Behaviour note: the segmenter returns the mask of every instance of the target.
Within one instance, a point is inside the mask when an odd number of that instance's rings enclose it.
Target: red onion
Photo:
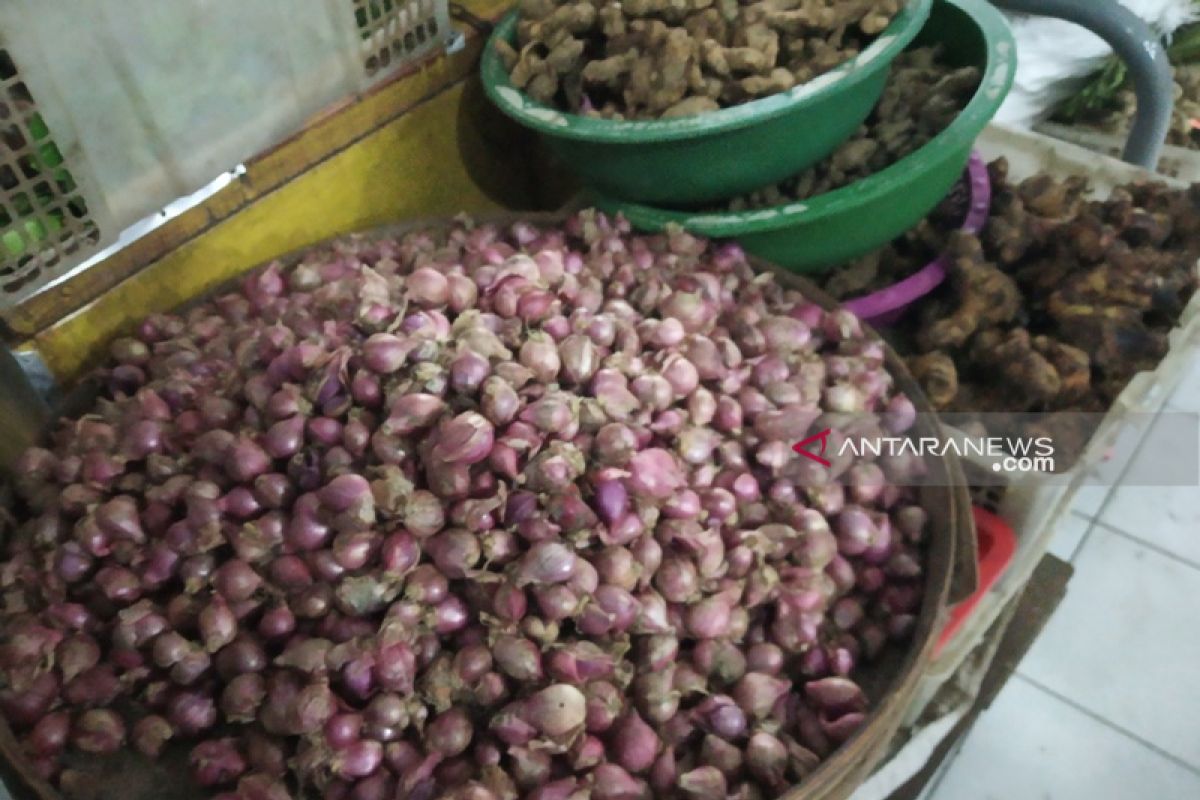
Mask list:
[[[347,570],[357,570],[366,566],[371,560],[381,543],[380,538],[374,532],[358,531],[349,531],[335,537],[332,544],[333,559],[342,567]]]
[[[63,640],[55,650],[55,657],[64,682],[69,683],[72,679],[96,666],[100,660],[101,654],[100,648],[95,639],[86,634],[77,634]]]
[[[449,578],[464,578],[475,566],[481,556],[481,551],[478,537],[465,530],[448,529],[425,541],[425,547],[439,570]]]
[[[615,724],[611,734],[611,754],[616,763],[632,773],[639,773],[649,769],[656,759],[661,743],[654,731],[635,711],[631,711]]]
[[[235,640],[217,654],[215,661],[217,669],[223,679],[230,680],[242,674],[260,672],[265,668],[268,662],[267,656],[261,645],[253,638],[243,635]]]
[[[64,424],[48,449],[31,449],[19,461],[17,525],[0,581],[19,607],[6,620],[0,705],[42,771],[53,778],[66,743],[103,753],[122,744],[126,709],[133,747],[155,756],[172,737],[192,738],[195,778],[232,796],[284,800],[295,778],[345,800],[580,800],[640,800],[653,795],[745,800],[778,795],[863,723],[867,703],[852,670],[912,633],[920,608],[927,516],[902,486],[912,463],[837,463],[828,473],[790,451],[822,413],[858,413],[854,431],[907,431],[916,414],[883,369],[884,349],[849,314],[824,312],[750,270],[737,247],[713,248],[684,232],[633,238],[627,221],[585,211],[558,230],[487,224],[336,243],[287,270],[275,264],[184,316],[155,316],[117,346],[99,384],[108,392],[94,413]]]
[[[57,699],[60,687],[57,676],[52,672],[43,672],[35,676],[21,691],[11,687],[0,689],[0,710],[9,721],[17,725],[31,726],[45,715]]]
[[[847,679],[839,677],[831,677],[807,682],[804,686],[805,695],[826,710],[844,712],[865,710],[867,699],[858,685]]]
[[[120,693],[120,684],[112,666],[105,664],[100,664],[81,673],[63,687],[63,697],[74,706],[83,707],[106,706],[111,704]]]
[[[756,731],[750,738],[746,745],[745,758],[747,767],[753,776],[767,787],[775,791],[781,791],[786,785],[785,775],[789,762],[787,748],[773,735],[764,731]]]
[[[230,476],[235,480],[243,482],[251,481],[258,476],[268,471],[271,466],[271,458],[259,445],[247,438],[241,437],[229,449],[225,457],[225,467]]]
[[[145,536],[139,520],[136,500],[123,494],[111,499],[99,507],[95,513],[96,522],[103,531],[115,539],[123,539],[139,543],[145,542]]]
[[[233,640],[237,633],[237,619],[222,595],[214,595],[210,602],[200,611],[198,622],[202,639],[205,647],[210,653],[215,653]]]
[[[598,587],[590,603],[586,606],[578,621],[580,630],[590,636],[601,636],[610,632],[619,632],[627,630],[637,617],[639,606],[637,599],[628,591],[612,585]]]
[[[364,502],[371,503],[371,487],[365,478],[354,474],[343,474],[334,478],[318,492],[318,497],[324,506],[335,512],[340,512],[349,510]]]
[[[233,797],[248,800],[289,800],[291,795],[285,785],[273,777],[263,774],[252,774],[244,777],[237,783],[237,791],[229,793]]]
[[[672,791],[675,786],[677,777],[677,766],[673,747],[666,747],[652,766],[649,775],[649,782],[652,789],[657,793],[664,795]]]
[[[592,771],[591,776],[592,785],[591,790],[592,797],[596,800],[638,800],[646,795],[644,786],[618,765],[605,763],[598,766]]]
[[[426,745],[430,751],[446,757],[453,757],[465,751],[470,744],[474,729],[473,724],[463,709],[455,707],[433,718],[424,732]]]
[[[497,589],[493,599],[492,611],[499,619],[511,622],[518,622],[525,615],[528,606],[525,591],[509,583],[502,583]]]
[[[174,732],[169,722],[161,716],[149,715],[138,720],[133,726],[130,736],[131,742],[137,751],[152,758],[157,758],[172,737]]]
[[[229,721],[248,722],[253,720],[265,696],[265,682],[260,675],[253,673],[244,673],[236,676],[227,684],[221,696],[220,705],[221,711]]]
[[[527,712],[529,722],[546,735],[554,737],[563,736],[583,726],[586,718],[586,701],[584,695],[576,688],[567,684],[554,684],[530,696]]]
[[[698,724],[706,730],[724,739],[735,740],[743,736],[747,729],[747,717],[742,708],[731,698],[725,695],[713,695],[701,703],[693,712]]]
[[[217,713],[212,698],[200,692],[188,689],[176,692],[170,699],[167,706],[167,717],[174,729],[188,736],[193,736],[213,726],[217,719]]]
[[[613,684],[606,681],[593,681],[585,686],[586,708],[586,727],[589,732],[600,733],[608,730],[622,712],[624,707],[623,695]]]
[[[823,716],[820,721],[823,732],[835,743],[842,743],[863,725],[866,714],[859,712],[855,712],[842,715],[835,719],[829,719]]]
[[[72,732],[72,743],[79,749],[87,753],[112,753],[120,749],[125,740],[125,726],[120,716],[115,712],[108,709],[92,709],[81,714],[74,724]]]
[[[370,776],[378,770],[383,758],[383,745],[376,741],[368,740],[360,740],[351,744],[334,755],[333,768],[336,774],[348,779],[357,778],[365,778]]]
[[[311,586],[314,580],[312,572],[304,559],[295,555],[283,555],[272,561],[268,567],[267,572],[272,583],[284,591],[299,589]]]
[[[519,708],[511,708],[502,710],[491,718],[489,725],[489,729],[496,738],[508,745],[517,746],[525,745],[534,739],[538,732],[536,728],[522,717],[523,709]]]
[[[610,524],[623,517],[628,507],[628,495],[624,484],[617,480],[602,481],[595,487],[595,502],[597,511],[604,522]]]
[[[704,764],[715,767],[728,778],[736,777],[743,765],[744,758],[741,750],[736,746],[714,735],[706,735],[702,741],[699,759]]]
[[[189,759],[194,780],[202,786],[213,787],[233,783],[246,769],[246,762],[238,751],[236,741],[230,737],[201,742],[192,749]]]
[[[382,430],[407,435],[432,424],[442,412],[445,406],[444,400],[434,395],[415,393],[402,396],[393,404],[389,418],[385,421]]]
[[[360,714],[352,713],[335,714],[327,720],[323,729],[325,741],[334,749],[344,748],[358,740],[363,726],[363,719]]]
[[[258,632],[266,639],[279,639],[287,636],[295,629],[295,616],[287,606],[277,606],[264,612],[258,623]]]
[[[641,714],[652,723],[661,724],[676,715],[682,694],[675,689],[674,682],[676,670],[672,665],[659,672],[645,672],[639,675],[632,685],[633,698]]]
[[[105,566],[100,569],[94,577],[95,582],[105,596],[114,603],[125,604],[135,601],[141,594],[140,581],[132,571],[119,566]]]
[[[784,653],[777,645],[767,642],[762,642],[751,646],[746,653],[746,667],[751,671],[777,676],[784,667]]]
[[[524,682],[537,681],[542,675],[541,655],[538,647],[531,640],[510,636],[500,636],[493,645],[493,655],[500,671],[516,680]]]
[[[382,374],[394,373],[402,367],[408,355],[408,347],[400,338],[388,333],[377,333],[372,335],[363,343],[362,350],[363,364],[371,371]]]
[[[699,638],[713,638],[728,635],[730,629],[731,609],[728,600],[720,596],[716,595],[708,597],[689,607],[686,616],[686,624],[688,632]]]
[[[547,783],[539,787],[528,795],[530,800],[567,800],[577,792],[579,787],[578,780],[574,778],[565,778]]]
[[[280,473],[267,473],[257,477],[254,482],[254,493],[257,500],[266,508],[278,509],[289,505],[294,495],[294,491],[288,480],[287,476]]]
[[[698,800],[723,800],[726,796],[726,779],[720,770],[713,766],[702,766],[680,775],[677,780],[677,787],[686,797]]]
[[[213,587],[230,602],[236,602],[249,599],[258,589],[262,584],[262,579],[249,564],[239,559],[231,559],[218,568],[213,577]]]
[[[685,603],[694,599],[699,591],[699,577],[693,562],[684,558],[672,556],[664,558],[662,564],[654,575],[654,585],[667,601],[675,603]]]
[[[887,633],[889,638],[894,641],[906,641],[911,635],[916,623],[916,619],[914,615],[910,614],[898,614],[891,617],[887,623]]]
[[[775,704],[790,688],[790,682],[762,673],[750,672],[743,676],[733,689],[733,698],[739,707],[751,718],[762,719],[769,715]]]
[[[636,494],[643,494],[653,498],[666,499],[684,484],[684,477],[674,457],[667,450],[652,448],[637,453],[630,460],[629,465],[630,471],[629,486]]]
[[[93,557],[75,542],[65,542],[57,552],[55,558],[55,565],[58,576],[68,583],[75,583],[84,579],[90,572],[94,563]]]
[[[562,543],[554,541],[542,541],[533,545],[522,560],[516,574],[518,586],[530,584],[548,584],[559,583],[569,580],[575,567],[576,555]]]
[[[71,718],[68,712],[52,712],[39,720],[33,727],[27,739],[28,748],[34,756],[57,756],[61,754],[67,743],[71,729]]]

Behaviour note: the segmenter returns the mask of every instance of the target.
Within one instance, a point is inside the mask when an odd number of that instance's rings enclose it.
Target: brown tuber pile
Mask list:
[[[895,345],[937,409],[968,412],[1106,411],[1136,373],[1154,368],[1168,351],[1168,336],[1197,287],[1197,260],[1200,256],[1200,186],[1177,191],[1161,183],[1134,184],[1116,189],[1106,201],[1085,199],[1086,182],[1078,177],[1059,181],[1042,173],[1014,185],[1007,181],[1007,164],[1002,158],[989,166],[994,191],[991,214],[980,237],[954,232],[947,234],[951,264],[947,282],[894,332]],[[1092,432],[1063,429],[1060,452],[1078,452]],[[1076,418],[1063,418],[1063,425],[1084,424]],[[891,258],[894,247],[873,262]]]
[[[927,517],[906,480],[921,462],[838,458],[820,482],[809,480],[815,465],[790,448],[810,431],[853,415],[860,428],[904,433],[917,415],[884,368],[884,347],[844,311],[827,312],[750,268],[738,247],[713,245],[681,232],[634,237],[625,222],[586,211],[555,227],[459,224],[393,239],[347,239],[310,253],[290,270],[274,264],[181,315],[153,315],[114,346],[92,411],[60,423],[44,447],[28,449],[16,466],[14,515],[0,517],[0,707],[36,772],[71,793],[95,780],[96,757],[131,748],[149,759],[182,748],[195,781],[227,800],[314,796],[332,800],[647,800],[766,800],[800,782],[863,723],[870,707],[855,670],[910,637],[921,606]]]
[[[852,184],[884,169],[921,148],[950,125],[974,95],[980,80],[979,68],[971,66],[955,68],[940,60],[940,48],[924,47],[903,52],[895,61],[881,99],[867,120],[852,137],[826,158],[799,174],[780,183],[737,197],[725,204],[724,210],[735,211],[771,207],[819,195]]]
[[[520,0],[517,49],[501,41],[496,46],[514,85],[539,101],[573,113],[617,119],[666,119],[704,113],[782,92],[831,70],[858,53],[866,41],[883,30],[903,5],[903,0],[605,0]]]

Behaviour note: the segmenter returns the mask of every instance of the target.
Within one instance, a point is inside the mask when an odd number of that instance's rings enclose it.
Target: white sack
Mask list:
[[[1103,40],[1082,27],[1055,18],[1021,15],[1008,15],[1017,42],[1018,65],[1013,88],[995,119],[1010,125],[1028,128],[1048,117],[1057,105],[1078,91],[1088,76],[1101,67],[1112,50]],[[1155,29],[1167,36],[1182,25],[1199,17],[1200,8],[1191,0],[1120,0],[1120,4],[1126,6]]]

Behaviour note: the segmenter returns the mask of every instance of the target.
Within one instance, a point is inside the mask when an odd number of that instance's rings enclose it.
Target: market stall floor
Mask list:
[[[1137,797],[1170,799],[1200,798],[1200,672],[1200,626],[1195,623],[1200,594],[1200,487],[1153,487],[1122,485],[1119,477],[1114,486],[1087,486],[1057,532],[1050,552],[1072,563],[1075,572],[1062,603],[1010,681],[929,786],[922,800],[1124,800]],[[1200,361],[1165,405],[1167,411],[1200,412]],[[1124,475],[1142,460],[1160,457],[1162,447],[1180,445],[1166,440],[1168,427],[1161,416],[1145,437]]]

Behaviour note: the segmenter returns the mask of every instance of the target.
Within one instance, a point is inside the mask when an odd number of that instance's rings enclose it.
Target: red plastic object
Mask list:
[[[953,638],[961,626],[971,614],[980,600],[992,587],[1013,558],[1017,543],[1016,537],[1011,527],[999,517],[975,505],[973,511],[978,547],[979,585],[975,593],[954,608],[949,621],[943,630],[935,648],[935,658]]]

